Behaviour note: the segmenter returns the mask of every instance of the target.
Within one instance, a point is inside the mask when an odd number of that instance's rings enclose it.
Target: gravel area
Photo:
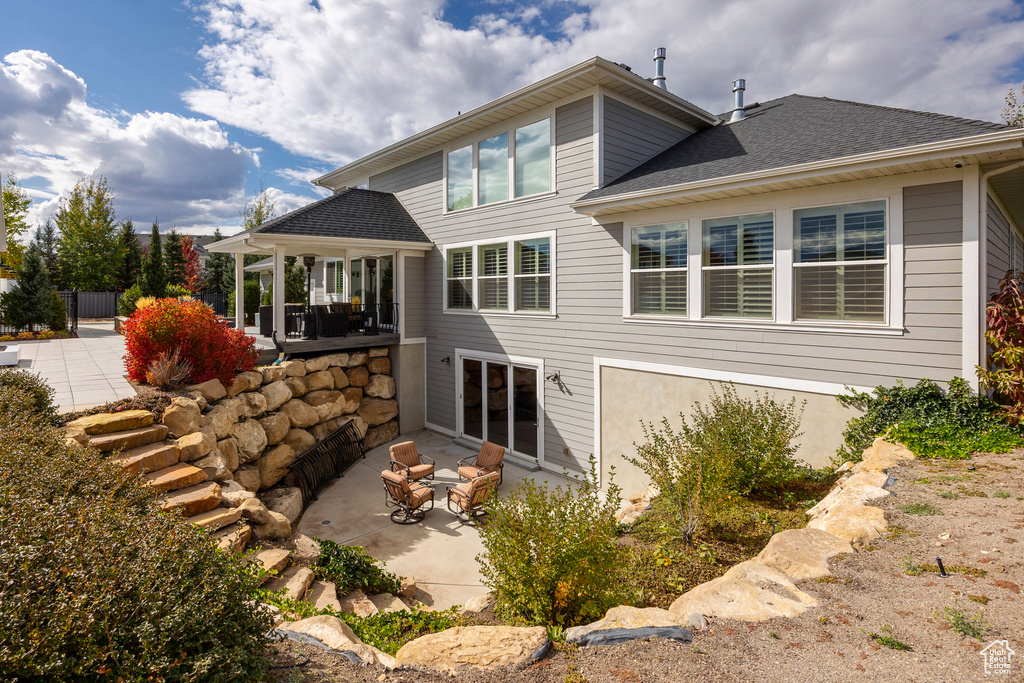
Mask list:
[[[822,603],[798,618],[752,623],[716,619],[688,645],[658,640],[595,648],[558,647],[549,658],[523,671],[463,672],[457,676],[356,666],[339,657],[294,644],[277,645],[280,663],[294,662],[296,657],[310,658],[299,675],[283,668],[274,671],[279,681],[421,681],[575,683],[653,683],[687,681],[941,681],[1024,680],[1024,537],[1024,453],[978,455],[967,461],[916,460],[891,470],[894,496],[875,502],[889,514],[890,532],[862,551],[832,559],[833,576],[797,584]],[[1009,676],[986,676],[982,649],[996,639],[1007,639],[1016,653]],[[956,608],[972,618],[983,612],[985,627],[980,639],[958,634],[941,616],[945,608]],[[872,638],[871,633],[907,645],[910,651],[894,650]],[[936,558],[940,556],[950,576],[942,578],[935,570]]]

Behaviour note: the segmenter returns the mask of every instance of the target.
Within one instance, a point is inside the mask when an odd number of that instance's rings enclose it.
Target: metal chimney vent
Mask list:
[[[666,82],[666,78],[664,74],[664,66],[667,52],[665,47],[659,47],[654,51],[655,75],[652,80],[654,85],[664,90],[667,90]]]
[[[743,103],[743,94],[745,90],[745,79],[738,79],[733,82],[733,90],[735,97],[735,103],[730,122],[742,120],[746,116]]]

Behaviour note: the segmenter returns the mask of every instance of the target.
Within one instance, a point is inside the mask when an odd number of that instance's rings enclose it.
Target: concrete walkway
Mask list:
[[[40,374],[55,391],[55,400],[60,412],[76,411],[137,395],[124,377],[125,339],[114,331],[112,320],[80,322],[77,339],[55,339],[39,341],[15,342],[21,345],[20,367]]]
[[[486,591],[475,557],[484,551],[476,527],[461,524],[446,508],[446,486],[460,483],[457,474],[457,460],[474,456],[476,452],[455,444],[451,438],[428,430],[421,430],[401,437],[395,441],[370,451],[365,458],[351,467],[345,475],[323,491],[304,513],[298,528],[301,533],[349,545],[363,546],[371,556],[384,562],[388,570],[400,575],[414,577],[420,589],[416,597],[437,610],[461,604]],[[435,506],[420,524],[395,525],[389,518],[391,508],[386,508],[381,472],[389,466],[389,446],[395,442],[414,440],[420,453],[435,459]],[[545,472],[531,472],[506,460],[501,491],[511,491],[518,480],[529,476],[539,481],[547,480],[551,486],[564,481],[562,477]]]

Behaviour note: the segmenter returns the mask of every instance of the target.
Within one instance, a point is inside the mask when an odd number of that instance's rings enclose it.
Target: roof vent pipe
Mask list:
[[[664,66],[667,52],[665,47],[659,47],[654,51],[655,73],[653,80],[654,85],[664,90],[667,90],[666,82],[666,78],[664,74]]]
[[[745,112],[743,102],[743,94],[745,90],[745,79],[738,79],[733,81],[733,90],[735,97],[735,106],[729,122],[733,122],[741,120],[745,118]]]

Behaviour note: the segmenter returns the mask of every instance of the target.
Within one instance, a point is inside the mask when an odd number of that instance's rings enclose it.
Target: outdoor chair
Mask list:
[[[499,481],[500,475],[496,472],[491,472],[475,478],[468,482],[447,488],[447,508],[453,513],[464,523],[471,523],[480,517],[483,511],[483,505],[496,489]]]
[[[392,522],[398,524],[410,524],[417,523],[423,520],[427,511],[432,510],[434,505],[434,488],[430,485],[410,482],[404,475],[387,470],[383,470],[381,474],[385,487],[386,496],[385,501],[386,507],[396,507],[389,515]]]
[[[494,472],[498,473],[498,484],[502,484],[503,472],[503,459],[505,452],[505,448],[485,440],[478,455],[473,458],[458,461],[458,473],[461,479],[471,480],[484,474]]]
[[[334,312],[331,306],[325,305],[317,305],[312,307],[312,309],[316,316],[317,324],[317,332],[320,337],[335,337],[346,336],[348,333],[348,317],[344,313]]]
[[[435,475],[435,461],[427,456],[420,455],[413,441],[408,441],[393,445],[389,448],[391,463],[390,467],[393,472],[404,474],[408,480],[414,481],[424,478],[433,480]]]

